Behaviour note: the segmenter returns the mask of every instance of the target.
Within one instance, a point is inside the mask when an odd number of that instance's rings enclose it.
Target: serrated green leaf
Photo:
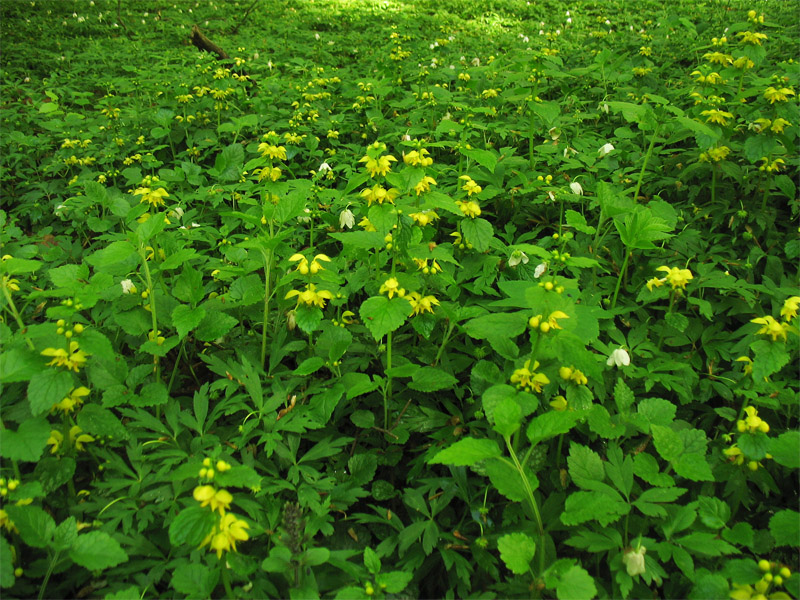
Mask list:
[[[505,397],[494,406],[493,415],[494,424],[493,429],[503,437],[508,438],[520,428],[522,417],[522,411],[520,406],[513,398]]]
[[[376,577],[376,581],[382,588],[384,585],[383,591],[389,594],[398,594],[404,590],[408,585],[413,577],[413,573],[405,571],[392,571],[380,574]]]
[[[700,496],[698,499],[698,514],[703,524],[712,529],[721,529],[726,525],[731,515],[730,507],[722,500],[716,497]]]
[[[589,600],[597,595],[597,590],[593,579],[586,570],[579,566],[575,565],[570,568],[560,576],[559,581],[556,587],[556,595],[559,600],[571,600],[577,598]]]
[[[461,231],[465,240],[469,243],[473,245],[474,250],[478,252],[484,252],[489,249],[490,243],[493,237],[493,229],[490,223],[484,219],[480,218],[468,219],[470,218],[464,218],[461,224]]]
[[[197,505],[193,505],[181,510],[169,526],[169,534],[170,542],[175,546],[181,546],[185,544],[189,546],[198,546],[202,541],[211,531],[217,521],[217,517],[208,508]]]
[[[203,564],[192,563],[179,565],[174,571],[170,582],[173,588],[180,593],[185,595],[190,598],[207,598],[211,597],[218,583],[220,574],[220,570],[216,568],[210,568]]]
[[[3,536],[0,536],[0,588],[8,588],[13,586],[15,583],[14,569],[15,570],[12,551],[11,547]]]
[[[426,366],[415,370],[412,376],[412,381],[408,384],[411,389],[423,392],[432,392],[444,389],[452,389],[458,380],[451,374],[438,368]]]
[[[130,242],[124,241],[116,241],[101,249],[93,253],[83,260],[96,268],[101,269],[112,266],[129,259],[136,255],[136,249]]]
[[[31,505],[9,505],[3,506],[23,541],[29,546],[37,548],[45,548],[51,544],[56,528],[55,522],[52,517],[39,506]]]
[[[128,430],[124,427],[119,419],[109,410],[94,404],[86,404],[77,415],[77,422],[84,432],[91,434],[102,436],[109,436],[113,439],[120,440],[127,439],[128,435]]]
[[[459,151],[469,158],[475,161],[482,166],[486,167],[490,172],[494,172],[497,162],[497,156],[493,151],[471,148],[466,148],[459,145]]]
[[[800,539],[800,514],[796,511],[787,509],[780,511],[771,517],[769,523],[770,532],[775,540],[776,546],[788,546],[796,548]]]
[[[616,521],[622,516],[629,512],[629,505],[602,492],[579,491],[570,495],[565,502],[565,508],[560,517],[562,523],[571,527],[588,521],[595,520],[604,527]]]
[[[770,438],[768,446],[769,452],[772,456],[775,462],[787,468],[794,469],[800,468],[800,432],[796,431],[788,431],[783,433],[776,438]]]
[[[381,568],[381,562],[376,552],[367,546],[364,550],[364,565],[372,574],[376,574],[380,572]]]
[[[770,440],[767,434],[758,431],[754,433],[741,433],[737,439],[738,446],[747,459],[756,461],[764,459],[767,455],[770,444]]]
[[[69,517],[57,526],[54,532],[53,544],[53,548],[59,551],[63,551],[69,549],[74,543],[78,536],[77,522],[75,517]]]
[[[577,411],[551,411],[535,417],[529,424],[526,433],[529,440],[532,445],[570,431],[575,425],[578,419],[582,417],[584,413]]]
[[[599,455],[587,447],[572,441],[567,462],[570,476],[577,486],[586,489],[590,482],[601,481],[605,480],[605,473],[602,460]]]
[[[0,354],[0,383],[11,383],[28,381],[32,377],[43,370],[48,369],[43,362],[41,357],[38,353],[24,349],[12,349]]]
[[[500,456],[501,452],[497,444],[493,440],[485,439],[479,439],[467,437],[460,440],[447,448],[441,450],[432,458],[428,460],[428,464],[444,464],[458,466],[471,466],[480,461],[489,458]]]
[[[529,572],[530,568],[530,563],[534,557],[536,550],[536,543],[531,537],[520,532],[505,535],[499,538],[497,543],[500,556],[507,568],[517,575],[521,575]]]
[[[206,313],[205,317],[202,319],[195,332],[195,336],[199,341],[210,342],[215,341],[225,335],[238,324],[238,320],[234,317],[222,311],[214,310]]]
[[[652,425],[651,430],[655,447],[659,454],[664,460],[671,461],[677,460],[684,450],[684,446],[679,434],[670,428],[658,425]]]
[[[361,305],[359,312],[362,320],[369,330],[375,340],[378,341],[386,334],[394,331],[403,325],[412,311],[411,305],[405,298],[395,297],[391,299],[385,296],[377,296],[366,299]]]
[[[172,316],[173,323],[178,333],[179,338],[182,339],[192,330],[199,326],[206,313],[205,309],[201,306],[192,308],[191,306],[180,304],[173,309]]]
[[[704,455],[699,453],[688,452],[682,454],[677,461],[672,463],[676,473],[680,476],[688,479],[692,481],[712,481],[714,480],[711,468]]]
[[[73,387],[73,378],[69,371],[48,369],[32,376],[28,386],[28,397],[32,415],[37,416],[49,412],[53,406],[67,396]]]
[[[501,458],[491,458],[486,460],[484,468],[493,486],[504,496],[513,501],[524,502],[527,498],[525,485],[517,468],[506,460]],[[526,468],[526,476],[531,487],[534,490],[538,488],[539,482],[535,474]]]
[[[686,549],[689,553],[697,555],[698,554],[709,556],[718,556],[734,554],[738,554],[740,551],[723,540],[716,537],[716,534],[703,532],[693,532],[674,541]]]
[[[635,397],[633,393],[621,377],[617,381],[614,388],[614,397],[617,408],[620,414],[626,414],[633,403],[635,399]]]
[[[2,442],[0,446],[0,455],[10,460],[33,462],[38,461],[43,452],[50,434],[51,427],[45,417],[25,420],[16,431],[8,430],[1,430],[0,435]]]

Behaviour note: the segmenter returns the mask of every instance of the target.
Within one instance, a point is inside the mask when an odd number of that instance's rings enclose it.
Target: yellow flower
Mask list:
[[[724,111],[717,109],[713,109],[709,110],[701,111],[701,115],[707,117],[706,122],[710,122],[719,124],[724,126],[727,125],[727,119],[733,118],[733,114],[729,112]]]
[[[722,78],[717,72],[712,72],[705,76],[700,70],[696,70],[691,73],[691,76],[699,83],[713,85],[724,82]]]
[[[421,270],[425,275],[431,274],[435,274],[442,271],[442,269],[436,260],[432,260],[432,266],[428,266],[428,259],[419,259],[415,258],[413,259],[419,270]]]
[[[437,185],[435,180],[431,177],[426,175],[414,187],[415,192],[418,196],[425,192],[429,191],[431,185]]]
[[[301,274],[306,275],[310,273],[313,275],[324,269],[317,261],[330,262],[331,260],[326,254],[319,254],[314,257],[310,264],[308,261],[302,254],[296,253],[289,258],[290,262],[299,262],[297,269]]]
[[[19,291],[19,280],[15,278],[11,278],[7,275],[3,275],[2,281],[2,285],[10,292]]]
[[[50,435],[46,442],[47,445],[51,445],[52,447],[50,451],[51,454],[55,454],[59,449],[63,441],[63,435],[60,431],[56,430],[51,430]]]
[[[83,444],[95,441],[95,438],[87,434],[82,433],[82,429],[76,425],[70,429],[69,433],[70,441],[75,447],[77,451],[83,451],[84,449]]]
[[[376,184],[370,189],[363,190],[360,195],[367,200],[369,207],[375,202],[381,204],[385,201],[390,203],[394,203],[394,199],[401,193],[395,188],[391,188],[387,190],[380,185]]]
[[[746,356],[742,356],[734,360],[737,362],[741,362],[745,363],[743,369],[743,375],[752,375],[752,368],[753,360]]]
[[[473,201],[456,201],[456,203],[463,214],[473,219],[481,214],[481,210],[480,206],[477,202]]]
[[[287,160],[285,147],[273,145],[265,142],[262,142],[257,149],[260,154],[264,157],[267,157],[271,159]]]
[[[258,171],[258,178],[259,182],[264,180],[268,178],[272,181],[277,181],[281,177],[282,173],[281,169],[277,167],[264,167]]]
[[[405,163],[411,166],[419,166],[426,167],[432,165],[433,159],[428,156],[429,152],[425,149],[424,149],[410,151],[409,153],[403,155],[403,159]]]
[[[782,323],[777,321],[770,315],[764,317],[751,319],[752,323],[763,325],[758,331],[757,334],[762,334],[769,335],[776,342],[779,337],[786,341],[787,339],[788,323]]]
[[[18,532],[16,527],[13,522],[9,519],[8,514],[5,510],[0,509],[0,528],[5,528],[9,533]]]
[[[439,218],[436,212],[432,210],[422,210],[424,211],[413,213],[408,214],[414,221],[414,222],[423,227],[431,223],[435,220]]]
[[[250,527],[244,520],[238,519],[233,515],[229,513],[222,516],[218,524],[212,531],[202,542],[200,547],[207,545],[217,553],[218,559],[221,559],[223,552],[233,551],[236,552],[236,542],[249,540],[249,536],[246,530]]]
[[[218,509],[221,515],[225,515],[225,510],[229,509],[231,503],[233,499],[232,495],[225,489],[216,490],[212,485],[204,485],[198,486],[194,489],[193,494],[194,499],[201,503],[201,507],[210,506],[212,512]]]
[[[557,319],[566,319],[570,318],[567,314],[561,311],[555,311],[549,315],[547,322],[549,324],[549,328],[556,329],[563,329],[558,323]]]
[[[784,321],[789,321],[797,316],[800,305],[800,296],[794,296],[787,299],[781,309],[780,314]]]
[[[375,227],[370,222],[367,217],[363,217],[359,222],[359,226],[363,228],[365,231],[369,232],[373,232],[377,231]]]
[[[584,374],[579,370],[572,367],[567,367],[563,366],[559,368],[559,376],[566,381],[572,381],[579,385],[586,385],[588,382],[588,380]]]
[[[465,183],[461,189],[467,192],[468,196],[480,193],[482,190],[481,186],[477,185],[475,181],[473,181],[471,177],[467,175],[463,175],[458,178],[465,181]]]
[[[141,203],[147,202],[154,207],[163,206],[165,203],[163,199],[170,196],[163,187],[153,190],[148,187],[139,187],[132,193],[135,195],[142,195]]]
[[[649,291],[652,291],[653,287],[661,287],[663,284],[663,280],[656,277],[649,279],[646,284],[647,287]]]
[[[743,43],[760,46],[762,41],[768,39],[768,36],[759,32],[755,32],[746,31],[742,32],[738,32],[736,35],[742,37],[741,42]]]
[[[301,302],[309,306],[315,305],[321,308],[325,308],[325,301],[333,298],[332,292],[325,290],[316,291],[316,288],[314,284],[308,284],[305,290],[301,292],[297,290],[291,290],[286,294],[285,299],[298,296],[298,306]]]
[[[69,345],[69,351],[62,348],[57,349],[53,348],[48,348],[41,352],[41,355],[53,357],[54,358],[46,365],[51,366],[64,366],[69,370],[73,370],[77,373],[80,368],[84,366],[88,355],[83,351],[79,349],[78,342],[73,340]]]
[[[560,396],[556,396],[554,400],[550,401],[550,406],[555,410],[561,412],[566,410],[568,406],[568,403],[564,396],[558,395]]]
[[[427,312],[433,312],[433,306],[439,305],[439,301],[433,295],[423,296],[415,291],[407,295],[406,297],[412,305],[412,315],[418,315]]]
[[[724,450],[723,453],[727,456],[729,461],[737,465],[743,464],[745,458],[741,450],[734,444],[729,448]]]
[[[383,155],[376,159],[367,155],[358,161],[361,162],[365,162],[365,167],[372,178],[378,175],[385,176],[391,169],[391,163],[398,161],[393,155]]]
[[[713,64],[718,64],[724,66],[733,62],[732,56],[717,51],[712,53],[706,53],[703,57],[704,59]]]
[[[758,416],[757,409],[752,406],[747,406],[745,409],[746,417],[742,420],[737,421],[737,428],[740,433],[748,432],[753,433],[757,432],[768,433],[770,429],[769,425],[762,419]]]
[[[399,287],[399,283],[395,276],[386,280],[381,286],[378,292],[382,294],[386,293],[391,300],[396,293],[399,297],[403,297],[405,294],[405,290]]]
[[[734,60],[732,64],[735,68],[740,69],[747,70],[753,68],[756,64],[748,57],[743,55]]]
[[[790,122],[782,118],[775,119],[770,128],[772,132],[778,134],[782,133],[785,127],[792,126]]]
[[[657,268],[658,271],[663,271],[667,273],[664,280],[670,284],[673,290],[678,288],[685,289],[688,282],[693,279],[693,275],[689,269],[679,269],[676,267],[671,268],[666,266],[662,266]]]
[[[782,158],[777,158],[770,162],[768,157],[764,157],[760,159],[763,163],[759,168],[760,172],[761,171],[773,172],[782,170],[784,168],[785,162]]]
[[[72,390],[70,393],[59,402],[53,405],[51,411],[56,410],[60,410],[65,413],[73,412],[78,407],[80,407],[83,402],[83,398],[91,392],[88,388],[82,386]]]
[[[763,95],[766,100],[773,104],[776,102],[782,102],[787,101],[789,96],[794,96],[795,92],[789,88],[782,88],[778,89],[770,85],[765,91]]]
[[[524,363],[523,367],[515,370],[510,379],[511,383],[515,384],[518,388],[530,391],[541,392],[542,386],[550,383],[549,378],[545,374],[535,372],[540,363],[538,361],[534,361],[531,367],[531,360],[529,359]]]

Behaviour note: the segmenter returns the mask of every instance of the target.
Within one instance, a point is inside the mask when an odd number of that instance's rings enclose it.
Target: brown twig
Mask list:
[[[215,44],[200,31],[199,27],[195,24],[192,28],[192,32],[191,43],[201,50],[216,54],[221,61],[229,58],[229,55],[221,48]]]

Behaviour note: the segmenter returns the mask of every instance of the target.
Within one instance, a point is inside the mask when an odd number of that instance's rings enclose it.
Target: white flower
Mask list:
[[[192,228],[196,228],[202,226],[199,223],[193,222],[192,221],[191,226]]]
[[[568,9],[565,14],[568,17],[570,17],[570,12]]]
[[[572,18],[570,17],[569,16],[566,20],[567,23],[570,24],[572,23]]]
[[[547,268],[547,264],[545,263],[540,263],[535,269],[534,274],[534,278],[539,278],[545,272]]]
[[[646,552],[645,546],[641,546],[637,549],[632,549],[623,555],[623,561],[626,566],[627,572],[631,577],[644,573],[646,569],[644,556]]]
[[[297,221],[300,223],[309,223],[311,222],[311,218],[309,215],[311,214],[311,210],[305,207],[304,211],[305,215],[297,217]]]
[[[326,162],[324,162],[319,166],[318,171],[321,172],[328,172],[332,170],[331,166]]]
[[[527,44],[528,42],[529,44],[529,40],[528,36],[523,36],[523,42]]]
[[[615,366],[617,367],[630,365],[631,361],[629,353],[623,348],[617,348],[612,352],[607,360],[607,366]]]
[[[570,183],[570,188],[574,194],[581,196],[584,194],[583,189],[581,185],[577,181],[573,181],[575,182]]]
[[[120,282],[123,290],[123,293],[128,294],[132,293],[136,293],[136,288],[131,279],[125,279]]]
[[[253,56],[254,61],[255,60],[258,60],[260,56],[261,55],[257,52],[255,52]]]
[[[412,138],[411,137],[409,134],[404,134],[401,139],[404,141],[411,141]]]
[[[353,227],[355,223],[355,219],[354,215],[349,208],[344,210],[340,213],[339,220],[341,230],[342,229],[347,228],[349,229]]]
[[[476,67],[480,66],[480,58],[476,57],[474,58],[473,58],[471,62],[473,66],[477,66]]]
[[[184,210],[179,206],[174,209],[175,214],[180,218],[183,217],[184,214]]]
[[[514,250],[511,255],[508,261],[508,265],[511,267],[516,267],[519,263],[526,264],[529,262],[529,258],[525,253],[518,250]]]
[[[607,25],[610,25],[611,24],[610,20],[606,19],[604,23]]]
[[[606,113],[604,114],[609,114],[610,106],[606,103],[604,103],[600,105],[599,104],[598,108],[600,111]]]
[[[598,152],[600,156],[601,157],[605,156],[615,149],[613,145],[611,143],[607,143],[601,147]]]
[[[320,40],[320,35],[317,33],[315,33],[315,40]]]

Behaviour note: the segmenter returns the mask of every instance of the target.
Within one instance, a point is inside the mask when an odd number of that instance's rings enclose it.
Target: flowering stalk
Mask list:
[[[624,276],[627,269],[628,264],[631,253],[626,246],[625,253],[625,257],[619,274],[611,304],[611,309],[615,308],[618,295],[622,280]]]
[[[542,574],[544,570],[545,552],[545,537],[543,523],[539,509],[533,493],[533,489],[515,452],[511,443],[510,436],[504,436],[505,442],[515,466],[521,477],[529,503],[536,521],[539,540],[537,547],[539,554],[539,574]]]
[[[2,287],[3,293],[9,306],[11,312],[18,325],[20,331],[25,337],[28,347],[32,350],[34,350],[34,346],[27,334],[26,328],[11,296],[11,294],[4,280],[0,287]]]
[[[154,288],[151,275],[148,264],[146,250],[143,244],[139,244],[139,254],[142,260],[148,295],[150,303],[151,322],[152,324],[153,339],[158,339],[159,332],[158,328],[157,313],[154,294]],[[159,356],[154,354],[154,368],[157,380],[161,382],[160,363]]]
[[[652,137],[641,169],[635,190],[633,198],[635,203],[636,199],[637,200],[647,165],[652,154],[655,142],[660,129],[660,122],[656,127],[654,133]]]

